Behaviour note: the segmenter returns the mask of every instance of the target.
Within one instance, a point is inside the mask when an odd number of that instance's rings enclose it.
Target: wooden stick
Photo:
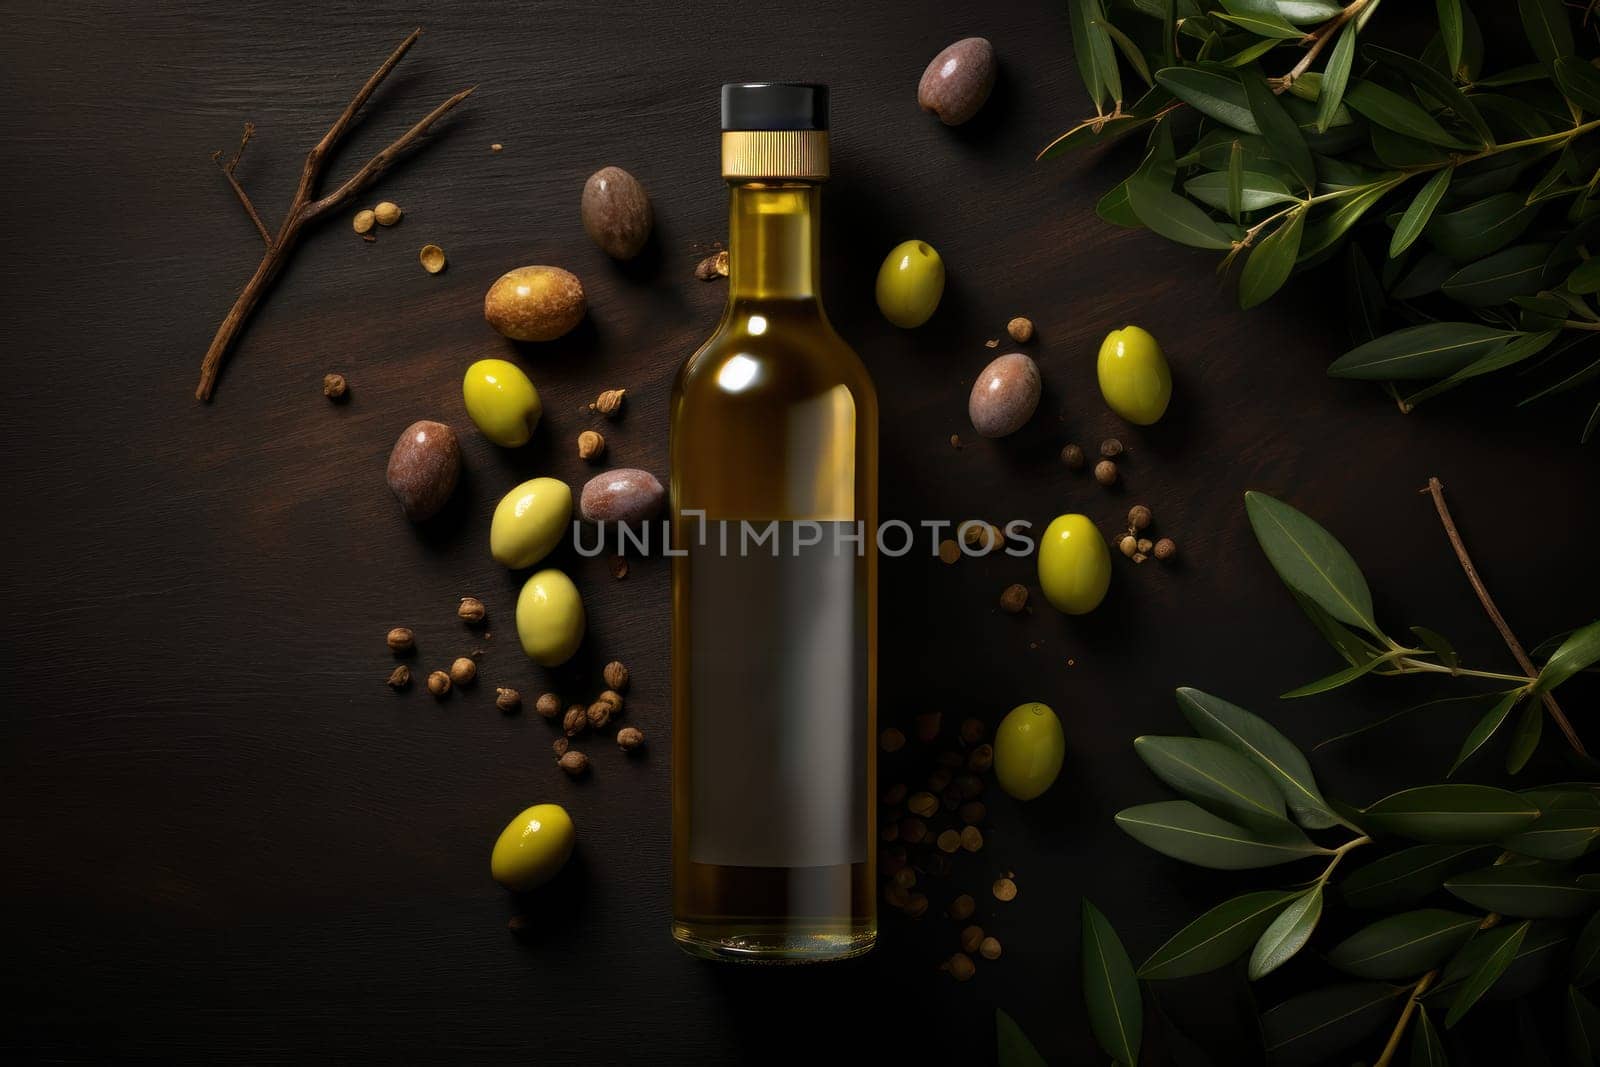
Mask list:
[[[224,164],[221,149],[212,155],[212,160],[219,166],[230,186],[267,246],[270,248],[273,240],[271,233],[236,176],[235,171],[244,151],[255,131],[254,123],[246,122],[239,146],[233,156]]]
[[[384,175],[405,153],[420,141],[434,124],[473,92],[471,87],[455,94],[369,160],[357,173],[329,194],[317,200],[315,195],[331,152],[347,132],[359,111],[420,36],[421,29],[414,30],[369,78],[305,158],[298,186],[276,237],[268,237],[266,227],[230,170],[238,157],[222,168],[267,243],[266,253],[217,330],[204,357],[195,397],[207,402],[213,394],[221,364],[267,290],[281,272],[307,226],[344,205]],[[248,126],[240,153],[254,129]]]

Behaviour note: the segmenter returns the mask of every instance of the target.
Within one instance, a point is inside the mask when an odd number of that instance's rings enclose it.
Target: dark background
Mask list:
[[[1210,257],[1099,222],[1093,200],[1131,165],[1126,154],[1035,165],[1033,152],[1086,111],[1062,3],[426,4],[7,4],[0,66],[1,341],[10,398],[2,442],[9,508],[0,718],[4,1046],[35,1056],[269,1060],[297,1057],[713,1062],[844,1055],[986,1062],[997,1005],[1011,1012],[1052,1061],[1103,1062],[1088,1033],[1077,974],[1079,897],[1098,902],[1139,960],[1192,915],[1241,885],[1291,881],[1307,872],[1238,877],[1185,868],[1135,845],[1112,826],[1115,810],[1165,796],[1131,751],[1132,736],[1183,730],[1169,691],[1189,683],[1261,710],[1305,745],[1422,698],[1462,691],[1433,683],[1375,679],[1291,706],[1275,695],[1338,666],[1255,549],[1240,498],[1252,486],[1281,495],[1329,525],[1363,564],[1387,623],[1443,629],[1478,666],[1512,669],[1418,488],[1439,475],[1486,580],[1526,644],[1590,620],[1597,605],[1595,455],[1574,443],[1585,410],[1572,401],[1514,411],[1496,380],[1403,418],[1375,387],[1326,380],[1323,367],[1347,345],[1337,272],[1305,276],[1266,309],[1240,314]],[[1031,560],[886,560],[882,571],[881,710],[886,725],[928,710],[994,722],[1019,701],[1046,700],[1063,716],[1070,754],[1057,787],[1025,808],[992,793],[987,847],[929,889],[935,914],[917,924],[886,915],[881,948],[862,962],[816,969],[734,969],[690,961],[669,940],[667,565],[637,558],[625,581],[562,548],[590,612],[581,663],[547,677],[518,651],[510,618],[518,582],[487,555],[489,513],[503,490],[536,473],[584,481],[573,442],[599,389],[628,388],[626,417],[604,426],[612,462],[665,472],[666,400],[674,371],[714,326],[726,284],[695,281],[692,266],[726,230],[717,163],[717,86],[724,80],[788,78],[833,85],[835,178],[824,196],[827,306],[872,369],[882,397],[885,517],[1045,521],[1081,509],[1111,532],[1136,501],[1181,545],[1182,566],[1118,564],[1108,602],[1088,618],[998,613],[999,590],[1032,577]],[[275,227],[308,149],[390,48],[418,23],[427,29],[330,169],[336,181],[453,90],[480,86],[426,147],[362,200],[395,199],[406,219],[365,245],[342,212],[311,234],[232,356],[211,406],[191,398],[205,344],[263,249],[208,155],[259,124],[238,174]],[[593,742],[594,774],[573,784],[552,765],[546,722],[493,709],[495,685],[587,697],[612,656],[634,668],[627,716],[651,738],[642,760]],[[1315,764],[1329,793],[1356,804],[1443,772],[1468,724],[1443,712],[1319,752]],[[1035,320],[1047,399],[1023,434],[953,450],[971,380],[1015,314]],[[523,903],[534,929],[520,942],[504,926],[517,905],[487,877],[488,848],[507,818],[541,799],[565,803],[579,826],[580,851],[558,884]],[[1162,1006],[1220,1064],[1256,1058],[1249,997],[1267,1005],[1328,972],[1310,957],[1251,991],[1240,972],[1153,988]],[[515,351],[482,322],[481,294],[506,268],[555,263],[579,273],[591,297],[588,323],[562,342]],[[420,532],[404,521],[383,483],[384,459],[402,427],[427,416],[462,429],[466,481],[448,515]],[[1096,395],[1092,357],[1104,332],[1133,320],[1163,340],[1178,383],[1170,416],[1152,430],[1121,426]],[[503,452],[472,431],[459,398],[462,369],[491,354],[517,358],[541,389],[546,415],[534,444]],[[643,263],[621,270],[586,241],[577,212],[584,177],[606,163],[630,168],[652,193],[657,236]],[[915,107],[917,77],[941,46],[972,33],[992,38],[1004,73],[980,119],[949,130]],[[951,279],[938,316],[920,331],[895,331],[874,310],[870,282],[887,248],[915,236],[940,249]],[[387,690],[386,630],[414,626],[424,671],[481,646],[481,684],[444,702]],[[966,890],[1006,953],[963,986],[937,971],[958,929],[936,913]],[[1123,485],[1109,492],[1056,463],[1059,446],[1115,434],[1130,446]],[[453,615],[466,593],[489,603],[492,637],[469,634]],[[1511,1027],[1484,1011],[1456,1032],[1461,1054]],[[1552,729],[1528,782],[1574,774]],[[1588,737],[1596,684],[1580,678],[1561,697]],[[333,407],[319,393],[326,370],[349,376],[351,402]],[[451,267],[431,278],[416,263],[423,243],[443,245]],[[1151,1061],[1169,1061],[1173,1042],[1148,1008]],[[1022,894],[999,907],[985,887],[1011,869]],[[1498,751],[1474,769],[1493,781]],[[885,758],[886,783],[910,765]]]

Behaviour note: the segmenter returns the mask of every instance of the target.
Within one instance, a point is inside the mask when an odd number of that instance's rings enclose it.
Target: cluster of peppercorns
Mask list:
[[[477,658],[483,654],[482,649],[474,649],[470,655],[456,657],[447,668],[431,671],[426,678],[426,687],[436,699],[444,700],[454,688],[472,685],[477,679]],[[416,650],[415,633],[408,627],[394,627],[387,633],[387,646],[396,657],[410,657]],[[477,627],[485,623],[486,613],[483,603],[476,597],[463,597],[457,609],[457,616],[469,626]],[[397,692],[409,688],[412,681],[412,671],[408,664],[400,663],[393,668],[387,680],[388,686]]]
[[[1093,468],[1093,475],[1097,483],[1108,487],[1117,483],[1119,476],[1119,470],[1116,458],[1126,451],[1120,439],[1109,438],[1102,441],[1099,446],[1100,459]],[[1063,464],[1071,470],[1081,470],[1086,464],[1087,458],[1083,448],[1075,443],[1069,443],[1062,448],[1060,458]]]
[[[1158,561],[1169,562],[1175,559],[1177,552],[1176,543],[1170,538],[1164,537],[1153,542],[1144,533],[1154,520],[1150,507],[1140,504],[1129,509],[1127,530],[1118,541],[1119,550],[1136,563],[1142,563],[1153,554]]]
[[[603,677],[607,687],[588,705],[575,703],[562,710],[563,701],[555,692],[546,692],[537,699],[535,709],[540,716],[561,726],[562,734],[551,743],[559,768],[572,777],[580,777],[589,770],[590,762],[588,755],[572,747],[572,741],[588,730],[600,731],[611,725],[621,716],[624,706],[623,692],[630,682],[630,671],[621,661],[613,661],[604,666]],[[624,752],[632,752],[641,748],[646,738],[640,728],[629,725],[616,730],[615,741]]]
[[[887,787],[880,796],[880,868],[885,902],[915,921],[925,918],[932,906],[927,890],[951,875],[956,855],[981,851],[985,842],[982,829],[988,813],[981,799],[994,756],[992,746],[984,741],[988,730],[981,720],[969,717],[960,724],[956,744],[937,752],[925,789],[913,792],[904,782]],[[992,961],[1001,955],[1000,942],[970,923],[959,932],[960,949],[940,967],[963,982],[975,974],[974,952]],[[935,746],[941,738],[943,716],[936,712],[916,716],[916,738],[923,746]],[[947,918],[965,924],[977,910],[973,895],[963,893],[952,898],[944,909]],[[879,735],[881,748],[890,755],[906,750],[908,739],[902,730],[890,726]],[[993,883],[992,892],[998,902],[1013,900],[1017,890],[1010,872]]]

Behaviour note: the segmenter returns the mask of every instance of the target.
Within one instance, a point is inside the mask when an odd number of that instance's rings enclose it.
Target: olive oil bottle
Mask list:
[[[719,960],[801,961],[843,958],[870,950],[876,938],[874,829],[878,410],[875,390],[862,362],[831,326],[819,301],[819,188],[828,175],[827,88],[816,84],[727,84],[722,91],[722,171],[730,186],[729,297],[719,327],[678,373],[670,408],[673,563],[673,704],[674,938],[690,953]]]

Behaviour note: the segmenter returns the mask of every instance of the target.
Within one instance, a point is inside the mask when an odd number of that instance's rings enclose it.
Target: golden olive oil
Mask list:
[[[875,778],[877,402],[863,363],[830,325],[819,300],[819,186],[827,174],[826,88],[818,86],[725,86],[723,92],[723,171],[730,184],[729,298],[716,331],[679,371],[671,402],[671,487],[673,542],[673,691],[674,937],[689,953],[712,958],[790,962],[840,958],[868,951],[876,939],[874,810]]]

